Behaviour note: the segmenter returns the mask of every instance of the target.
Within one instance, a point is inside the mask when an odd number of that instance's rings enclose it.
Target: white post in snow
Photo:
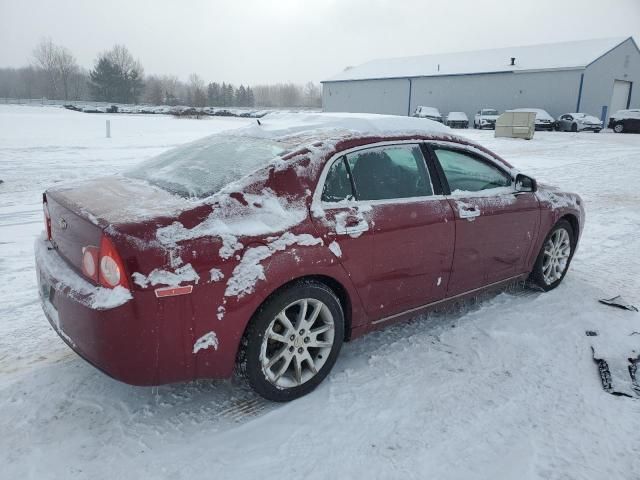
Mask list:
[[[106,138],[111,138],[110,125],[110,120],[106,120]]]

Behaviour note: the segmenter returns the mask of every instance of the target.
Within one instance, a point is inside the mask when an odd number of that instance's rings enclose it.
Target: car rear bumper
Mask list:
[[[146,386],[192,380],[198,378],[228,378],[233,372],[237,345],[220,330],[217,334],[220,342],[229,343],[229,349],[213,348],[193,353],[194,344],[198,337],[198,326],[188,322],[195,318],[190,299],[186,301],[183,296],[164,299],[156,298],[153,291],[137,291],[128,298],[124,297],[104,301],[105,289],[91,284],[70,268],[46,240],[40,239],[36,243],[36,267],[40,300],[46,317],[53,328],[71,349],[88,362],[114,379],[133,385]]]

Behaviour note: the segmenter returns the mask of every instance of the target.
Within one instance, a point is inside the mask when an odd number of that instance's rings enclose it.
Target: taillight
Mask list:
[[[108,288],[113,288],[120,286],[128,289],[129,287],[125,272],[124,265],[113,244],[107,236],[102,236],[97,263],[98,275],[98,283]]]
[[[88,246],[83,248],[82,253],[82,270],[85,275],[90,278],[96,282],[98,282],[98,271],[99,255],[99,251],[98,247],[92,246]]]
[[[44,215],[45,229],[47,236],[48,241],[52,239],[51,219],[46,198],[45,196],[43,199],[43,209]]]

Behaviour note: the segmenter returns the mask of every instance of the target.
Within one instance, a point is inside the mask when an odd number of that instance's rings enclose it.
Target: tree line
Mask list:
[[[304,86],[292,83],[267,84],[250,86],[243,84],[238,86],[225,82],[206,82],[197,74],[191,74],[185,83],[173,75],[146,75],[141,62],[123,45],[117,45],[97,55],[92,69],[88,70],[81,67],[69,49],[47,38],[40,41],[33,51],[30,64],[20,68],[0,68],[0,98],[43,98],[68,101],[94,101],[132,104],[143,103],[157,105],[186,105],[196,107],[312,107],[319,108],[321,104],[321,91],[319,86],[310,81]]]

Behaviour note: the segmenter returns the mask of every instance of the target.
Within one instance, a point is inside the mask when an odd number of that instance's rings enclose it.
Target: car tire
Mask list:
[[[613,126],[613,131],[616,133],[623,133],[624,131],[624,126],[622,123],[618,123]]]
[[[601,130],[600,129],[596,129],[595,131],[594,129],[594,133],[600,133]]]
[[[572,124],[571,128],[571,132],[575,132],[574,133],[578,131],[577,124],[573,123],[575,124]]]
[[[344,337],[344,313],[338,297],[326,284],[312,280],[302,280],[284,288],[267,299],[254,315],[243,337],[238,357],[239,372],[258,395],[275,402],[287,402],[303,396],[315,389],[330,372],[340,351]]]
[[[567,220],[561,219],[554,226],[545,238],[529,278],[536,285],[544,291],[549,291],[557,287],[562,281],[567,272],[575,250],[576,241],[575,234],[571,225]]]

